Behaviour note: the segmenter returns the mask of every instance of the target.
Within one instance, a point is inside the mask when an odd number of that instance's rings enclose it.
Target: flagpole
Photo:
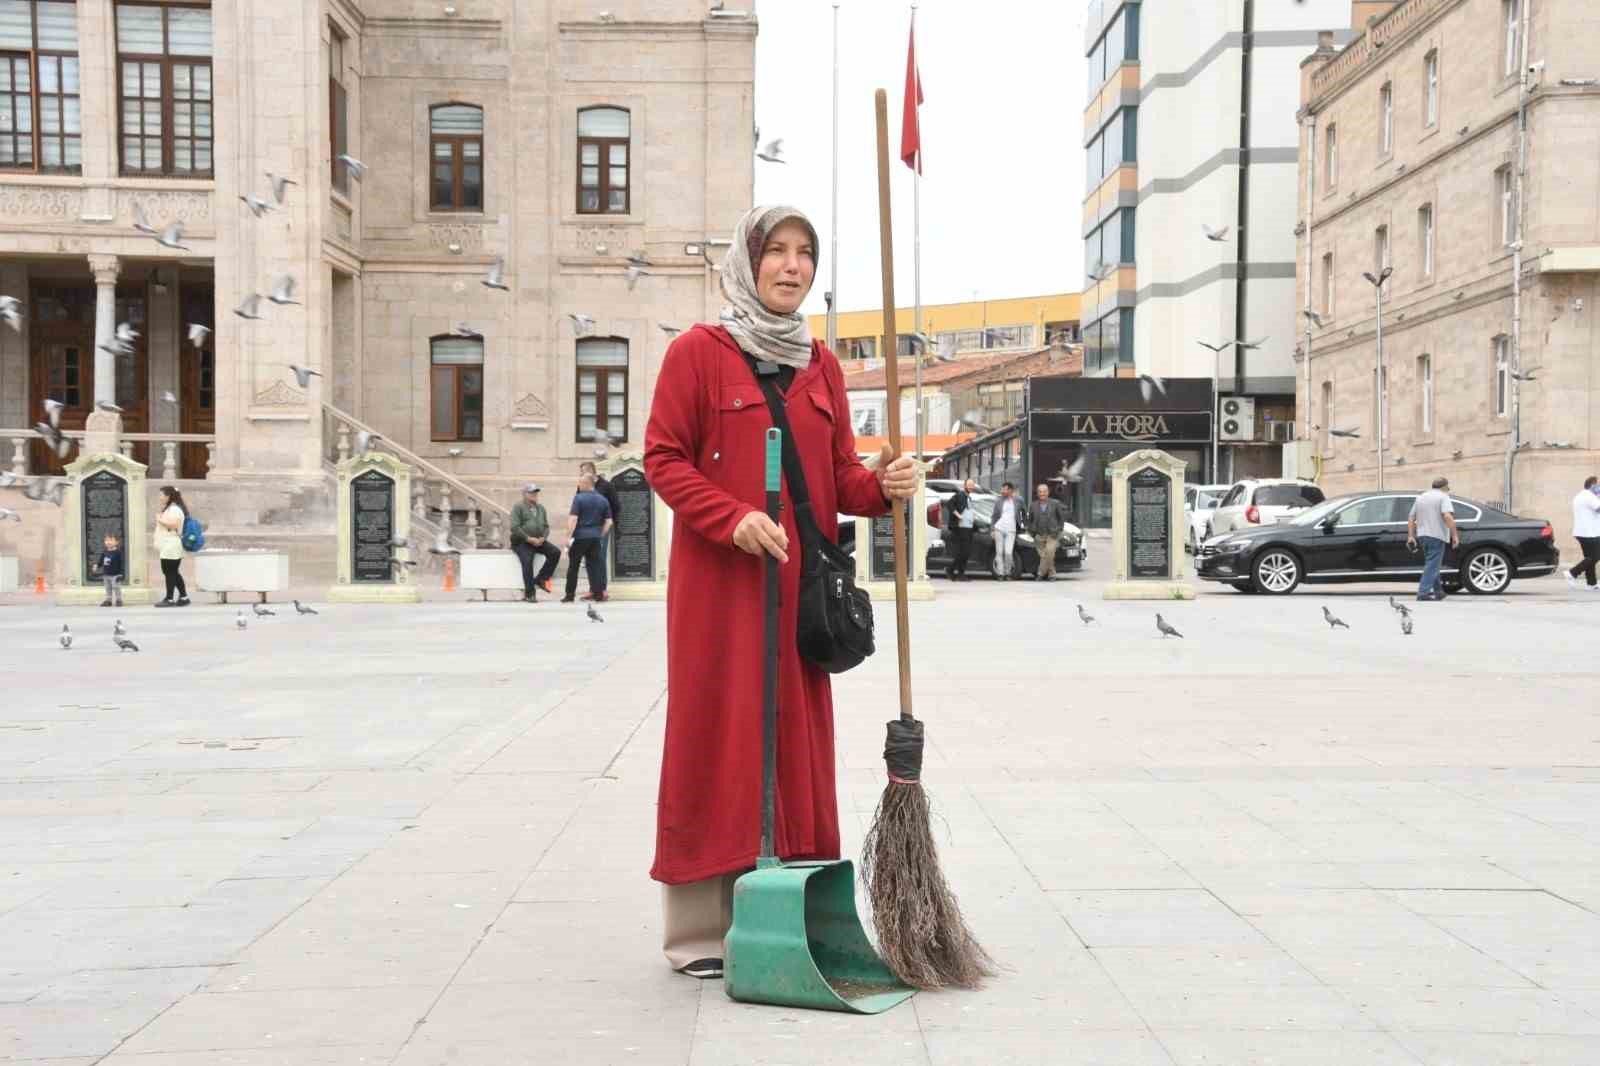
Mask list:
[[[923,323],[920,290],[920,190],[922,145],[919,113],[917,119],[918,143],[914,173],[914,245],[913,266],[914,288],[914,331],[918,334],[923,334]],[[914,399],[916,407],[916,456],[920,462],[924,457],[924,436],[925,426],[922,385],[922,363],[926,352],[918,353],[913,345],[915,360]],[[917,3],[912,2],[910,6],[912,17],[912,31],[914,36]],[[915,75],[920,89],[920,58]]]
[[[839,146],[839,75],[838,46],[839,0],[833,0],[833,92],[832,161],[832,202],[830,248],[830,281],[826,319],[827,347],[837,355],[837,308],[839,300],[838,285]]]

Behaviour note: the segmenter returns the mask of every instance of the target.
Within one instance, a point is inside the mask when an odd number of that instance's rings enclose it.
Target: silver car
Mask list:
[[[1205,539],[1256,526],[1271,525],[1293,517],[1305,509],[1323,502],[1325,495],[1317,485],[1304,479],[1247,479],[1236,482],[1211,513]]]
[[[1193,555],[1207,536],[1206,530],[1213,512],[1229,489],[1229,485],[1185,485],[1186,550]]]

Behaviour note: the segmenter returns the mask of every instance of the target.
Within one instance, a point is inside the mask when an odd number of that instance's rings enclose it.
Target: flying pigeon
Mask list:
[[[1227,240],[1231,227],[1226,225],[1214,230],[1208,225],[1202,223],[1202,229],[1207,239],[1216,242],[1221,242]]]
[[[658,327],[666,334],[670,337],[674,337],[682,332],[681,327],[672,326],[665,323],[658,322]]]
[[[1077,604],[1077,609],[1078,615],[1083,623],[1086,625],[1092,624],[1095,620],[1093,615],[1088,614],[1081,604]]]
[[[634,252],[627,255],[627,261],[630,265],[642,268],[647,268],[652,265],[651,261],[641,252]]]
[[[510,287],[504,283],[503,279],[505,262],[503,257],[497,257],[490,266],[486,276],[481,282],[485,287],[502,291],[510,291]]]
[[[355,439],[356,451],[358,455],[365,456],[370,451],[373,444],[383,438],[379,434],[364,430],[357,432]]]
[[[98,400],[95,405],[97,410],[119,414],[124,413],[124,409],[113,402],[105,400]]]
[[[298,305],[299,302],[293,299],[296,283],[292,276],[284,274],[275,281],[272,289],[267,298],[276,305]]]
[[[259,218],[273,209],[272,203],[254,194],[250,193],[239,197],[240,201],[245,203],[255,218]]]
[[[167,226],[155,238],[158,244],[171,249],[189,251],[188,247],[181,244],[184,234],[184,227],[182,221],[174,221]]]
[[[61,415],[65,405],[61,402],[47,397],[43,402],[49,423],[52,428],[59,427]]]
[[[237,613],[235,625],[240,630],[246,629],[248,625],[248,621],[245,615],[243,608],[240,608]]]
[[[483,335],[465,322],[459,322],[451,330],[452,335],[459,337],[473,339],[481,339]]]
[[[1197,342],[1202,346],[1210,350],[1214,353],[1219,353],[1233,345],[1231,341],[1214,344],[1202,340]]]
[[[638,278],[642,276],[650,276],[650,272],[642,267],[630,264],[625,272],[625,277],[629,290],[632,291],[636,286]]]
[[[1408,612],[1401,617],[1401,628],[1403,635],[1411,635],[1413,630],[1413,622]]]
[[[73,638],[68,624],[64,623],[58,639],[60,646],[64,649],[71,649]]]
[[[1159,611],[1155,616],[1156,625],[1159,632],[1163,638],[1170,636],[1175,636],[1182,639],[1182,634],[1164,620]]]
[[[21,523],[21,517],[19,513],[14,510],[8,508],[0,507],[0,521],[11,520]]]
[[[309,388],[310,378],[314,376],[319,377],[323,376],[321,373],[315,370],[298,366],[293,364],[288,364],[289,368],[294,374],[300,388],[304,389]]]
[[[261,298],[259,294],[253,292],[246,295],[234,310],[235,315],[250,320],[258,320],[262,318],[259,312],[259,305]],[[191,340],[193,335],[191,329]]]
[[[1315,327],[1321,328],[1324,324],[1322,317],[1315,311],[1308,308],[1303,310],[1303,313]]]
[[[598,20],[603,23],[609,24],[616,22],[616,17],[614,13],[608,10],[603,10],[598,13]]]
[[[72,444],[71,439],[65,436],[59,429],[47,422],[37,422],[34,428],[39,435],[44,438],[60,459],[64,458],[70,451]],[[30,498],[38,499],[43,497],[30,496]]]
[[[292,601],[297,614],[300,615],[315,615],[319,613],[311,607],[304,606],[297,599]]]
[[[134,199],[131,205],[133,220],[133,226],[136,231],[152,236],[157,236],[158,232],[149,222],[141,203]]]
[[[447,448],[447,453],[450,457],[455,458],[462,456],[464,453],[464,449],[458,446]]]
[[[1153,393],[1158,392],[1163,396],[1167,394],[1164,380],[1158,376],[1151,374],[1141,374],[1138,379],[1143,400],[1147,405],[1151,400]]]
[[[1061,479],[1067,482],[1077,483],[1082,481],[1087,462],[1087,453],[1083,453],[1069,465],[1064,459],[1062,463]]]
[[[0,296],[0,318],[15,331],[20,333],[22,316],[20,305],[14,297],[6,296]]]
[[[350,177],[359,182],[363,180],[368,168],[363,162],[347,154],[342,154],[336,159],[344,164]]]
[[[265,173],[269,181],[275,201],[280,205],[284,203],[287,186],[298,184],[288,177],[276,176],[270,171]]]
[[[594,329],[595,321],[591,316],[583,313],[569,313],[568,317],[573,321],[575,334],[580,337],[586,335]]]
[[[120,619],[114,620],[113,638],[126,637],[126,631]]]
[[[160,398],[162,402],[174,405],[179,402],[175,394],[169,390],[165,390],[162,394]]]
[[[770,163],[784,163],[788,161],[782,158],[783,150],[783,138],[776,138],[762,145],[757,152],[757,158]]]
[[[597,612],[592,603],[589,603],[586,608],[587,617],[594,622],[603,622],[604,620],[601,615]]]
[[[430,554],[437,555],[459,555],[460,551],[449,544],[448,533],[446,529],[440,529],[433,544],[429,549]]]
[[[1322,612],[1331,629],[1341,627],[1349,629],[1348,625],[1336,616],[1332,614],[1327,606],[1322,606]]]
[[[1342,438],[1358,439],[1360,435],[1358,428],[1350,428],[1346,429],[1330,429],[1329,432],[1331,436]]]
[[[114,335],[117,340],[125,344],[131,344],[140,337],[141,334],[133,329],[130,323],[122,322],[115,325]]]
[[[264,605],[260,603],[253,603],[251,606],[252,612],[258,617],[262,617],[275,616],[275,613],[269,609]]]
[[[124,652],[129,651],[140,652],[139,647],[132,641],[126,638],[115,638],[115,643],[119,650]]]

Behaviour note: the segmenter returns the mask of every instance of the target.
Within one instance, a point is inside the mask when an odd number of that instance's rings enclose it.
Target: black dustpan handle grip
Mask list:
[[[759,858],[762,866],[776,863],[775,823],[776,760],[780,623],[780,607],[779,562],[774,556],[764,553],[765,568],[762,757],[761,841]],[[780,521],[782,433],[776,427],[767,430],[765,453],[765,499],[767,516],[776,524]]]

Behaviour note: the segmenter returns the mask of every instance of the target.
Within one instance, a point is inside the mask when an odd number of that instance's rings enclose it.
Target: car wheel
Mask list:
[[[1475,552],[1465,560],[1462,569],[1465,586],[1474,594],[1485,595],[1497,594],[1505,590],[1512,578],[1512,568],[1509,558],[1499,549],[1489,548]]]
[[[1247,580],[1247,581],[1232,582],[1232,587],[1241,593],[1250,594],[1254,594],[1256,590],[1254,583]]]
[[[1291,593],[1302,579],[1301,565],[1297,557],[1287,550],[1279,548],[1265,550],[1254,562],[1251,569],[1254,587],[1261,593],[1279,595]]]

